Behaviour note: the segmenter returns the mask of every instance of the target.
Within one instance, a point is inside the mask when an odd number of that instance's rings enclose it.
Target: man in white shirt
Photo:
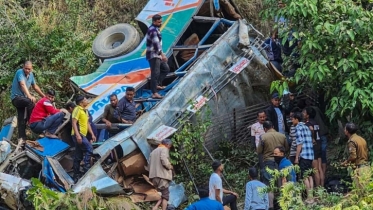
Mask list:
[[[210,176],[209,185],[209,198],[212,200],[216,200],[222,203],[224,205],[222,206],[229,204],[231,209],[232,210],[237,210],[237,205],[236,201],[238,197],[238,194],[234,192],[224,189],[222,185],[222,181],[221,176],[224,169],[223,165],[219,160],[215,160],[212,164],[212,166],[214,173]],[[231,194],[223,197],[223,193],[227,194]]]
[[[257,148],[260,141],[260,136],[264,134],[265,132],[263,126],[263,124],[266,120],[266,114],[264,110],[262,110],[257,113],[257,122],[250,126],[251,130],[251,135],[254,142],[255,140],[255,147]]]
[[[251,134],[253,143],[255,140],[255,148],[257,149],[259,144],[261,135],[265,134],[264,127],[263,129],[263,124],[266,120],[267,116],[266,117],[266,112],[263,110],[262,110],[257,113],[257,122],[249,127],[251,127]],[[262,154],[258,154],[258,161],[260,168],[262,168],[264,167],[263,162],[263,158]]]

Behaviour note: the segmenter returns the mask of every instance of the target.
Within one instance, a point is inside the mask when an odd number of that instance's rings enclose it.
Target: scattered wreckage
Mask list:
[[[9,140],[17,123],[15,116],[4,123],[2,135],[4,146],[0,145],[1,154],[0,179],[0,192],[2,202],[12,209],[24,209],[23,192],[31,185],[29,179],[33,177],[39,178],[45,185],[57,191],[64,192],[70,190],[76,193],[95,186],[98,194],[107,196],[120,195],[128,195],[134,202],[157,201],[160,196],[149,181],[146,168],[151,149],[165,138],[169,137],[182,126],[181,121],[190,118],[206,104],[220,108],[212,113],[227,112],[233,108],[246,106],[248,102],[245,98],[245,88],[251,85],[248,78],[257,75],[274,75],[263,50],[263,35],[244,20],[236,20],[239,15],[234,12],[233,2],[227,1],[212,1],[194,0],[172,1],[150,0],[137,19],[141,29],[149,25],[152,15],[159,13],[163,15],[164,23],[162,33],[169,38],[164,45],[173,71],[166,79],[167,87],[160,92],[166,97],[160,100],[150,99],[149,82],[147,78],[150,74],[148,63],[144,57],[145,39],[131,53],[115,58],[106,59],[95,73],[81,77],[75,77],[71,79],[73,86],[91,96],[90,111],[99,131],[98,142],[94,144],[94,155],[92,167],[76,184],[72,178],[73,155],[74,149],[70,134],[71,130],[69,123],[70,116],[66,114],[64,124],[60,126],[58,132],[60,139],[41,138],[35,141],[20,142],[11,153]],[[145,111],[133,125],[119,124],[113,125],[124,130],[108,139],[105,127],[100,121],[104,106],[109,103],[108,96],[115,92],[122,99],[127,86],[133,86],[136,90],[135,101],[141,104],[140,109]],[[173,183],[170,188],[170,204],[176,208],[185,198],[183,185]],[[210,17],[217,11],[221,11],[224,3],[230,12],[220,12],[225,18]],[[156,12],[154,5],[162,5]],[[164,6],[165,2],[172,3]]]

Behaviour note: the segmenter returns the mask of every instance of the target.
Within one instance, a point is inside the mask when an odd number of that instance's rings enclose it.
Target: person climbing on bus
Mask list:
[[[264,43],[267,54],[268,59],[275,68],[280,72],[282,72],[283,69],[282,66],[283,61],[282,56],[282,47],[279,38],[277,29],[274,29],[272,32],[271,37],[270,37],[264,41]]]
[[[33,72],[32,73],[33,67],[31,61],[27,61],[23,64],[23,68],[17,70],[11,86],[11,101],[13,105],[17,110],[18,134],[18,138],[26,140],[26,122],[30,119],[31,113],[34,107],[34,103],[36,103],[36,98],[31,94],[29,90],[30,86],[38,93],[40,97],[44,97],[44,94],[36,83]]]
[[[62,124],[65,114],[64,112],[60,110],[55,108],[53,104],[56,94],[54,90],[48,90],[45,97],[44,97],[37,102],[31,114],[29,122],[30,124],[30,129],[35,133],[39,134],[45,132],[45,136],[51,138],[58,138],[55,133],[60,125]]]

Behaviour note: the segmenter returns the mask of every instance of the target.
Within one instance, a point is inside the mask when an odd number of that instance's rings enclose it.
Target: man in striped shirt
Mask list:
[[[293,165],[295,161],[295,160],[297,144],[296,143],[296,130],[295,126],[291,123],[289,135],[291,142],[290,148],[289,159],[290,160]],[[301,111],[297,106],[296,108],[292,109],[290,113],[290,118],[291,120],[295,112],[301,112]]]
[[[157,14],[152,17],[152,25],[148,29],[146,36],[146,47],[147,45],[146,54],[146,58],[149,62],[151,73],[151,78],[150,85],[152,93],[152,98],[161,99],[162,97],[158,92],[159,89],[164,89],[165,87],[161,85],[170,70],[166,60],[168,60],[166,56],[162,50],[162,37],[160,32],[160,28],[162,24],[162,17]]]

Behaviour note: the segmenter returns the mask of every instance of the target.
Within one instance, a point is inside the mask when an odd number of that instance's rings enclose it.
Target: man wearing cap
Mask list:
[[[259,190],[266,187],[266,185],[258,180],[258,172],[256,168],[253,167],[249,169],[249,177],[250,181],[246,183],[246,188],[245,203],[244,210],[253,210],[251,209],[260,210],[265,210],[269,209],[269,204],[268,193],[260,192]]]
[[[368,148],[366,140],[360,136],[356,134],[358,127],[353,123],[346,123],[344,131],[345,135],[348,137],[347,148],[348,146],[349,158],[341,164],[346,167],[348,164],[352,164],[356,169],[355,174],[354,181],[357,186],[361,188],[364,186],[364,180],[370,180],[370,174],[371,174],[369,161],[368,158]],[[365,181],[366,185],[369,183]]]
[[[93,133],[96,138],[98,132],[95,123],[94,124],[92,115],[88,112],[89,120],[88,120],[91,127]],[[75,109],[76,105],[75,103],[70,101],[71,102],[69,102],[65,104],[65,108],[71,115],[74,109]],[[70,117],[70,124],[65,125],[65,127],[68,126],[70,126],[70,131],[72,128],[72,114]],[[94,137],[88,132],[86,138],[90,141],[92,141],[92,137]]]
[[[73,166],[74,174],[74,180],[76,183],[81,176],[80,171],[80,164],[82,160],[84,161],[83,168],[83,173],[87,172],[91,166],[91,159],[93,152],[92,142],[96,142],[96,138],[93,132],[89,123],[89,119],[88,110],[86,110],[88,103],[87,99],[83,96],[79,95],[81,96],[77,96],[76,101],[77,106],[74,109],[72,113],[72,138],[75,144],[75,154]],[[91,142],[87,139],[88,132],[91,134],[92,138]]]
[[[264,184],[269,185],[272,178],[272,176],[268,173],[266,169],[268,168],[272,170],[277,168],[273,157],[273,153],[274,149],[278,146],[282,146],[288,150],[289,146],[286,140],[286,136],[274,130],[273,125],[271,121],[265,121],[263,124],[264,131],[267,132],[261,136],[261,139],[259,144],[257,150],[258,155],[262,155],[263,159],[263,166],[261,169],[261,180]],[[271,191],[269,194],[269,204],[270,208],[273,208],[273,205],[274,195]]]
[[[172,141],[169,139],[164,139],[158,146],[157,148],[153,150],[150,154],[149,161],[149,177],[153,184],[156,189],[162,193],[161,198],[156,204],[153,208],[153,210],[157,210],[162,203],[162,210],[166,210],[169,197],[169,184],[172,180],[172,175],[173,167],[170,162],[169,157],[169,150],[172,146]]]
[[[45,136],[51,138],[59,138],[54,134],[60,125],[61,125],[65,115],[65,113],[55,108],[53,104],[55,97],[55,90],[48,90],[46,96],[39,100],[36,104],[31,114],[29,122],[30,124],[30,129],[37,134],[41,133],[45,131]]]
[[[209,190],[204,188],[199,188],[198,191],[200,199],[200,200],[193,203],[186,208],[184,209],[187,210],[224,210],[223,204],[215,200],[211,200],[209,197]]]
[[[223,164],[218,160],[215,160],[212,164],[212,168],[214,172],[210,177],[209,182],[209,198],[213,200],[216,200],[221,203],[222,203],[224,207],[225,205],[229,204],[231,210],[237,210],[237,203],[238,194],[234,192],[224,189],[222,185],[222,180],[221,178],[224,168]],[[230,195],[223,197],[223,193],[228,194]]]
[[[286,122],[286,115],[285,111],[280,104],[280,100],[279,95],[278,93],[274,93],[273,95],[272,93],[271,105],[266,109],[266,113],[267,119],[268,120],[272,122],[275,130],[283,134],[288,130]]]
[[[34,107],[34,103],[36,103],[36,97],[32,96],[29,90],[30,86],[41,96],[39,97],[44,97],[44,94],[36,83],[33,72],[32,62],[27,60],[24,64],[22,69],[18,69],[13,80],[11,90],[11,98],[13,106],[16,107],[17,111],[18,135],[19,138],[26,140],[26,123],[30,118],[30,116]]]

